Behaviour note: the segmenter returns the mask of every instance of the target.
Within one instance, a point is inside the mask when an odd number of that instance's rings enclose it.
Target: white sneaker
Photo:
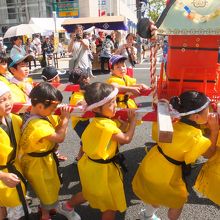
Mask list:
[[[61,203],[60,203],[57,209],[57,212],[61,214],[67,218],[69,220],[81,220],[81,217],[76,213],[74,209],[71,211],[66,210],[63,208],[64,202],[63,202]]]
[[[154,214],[152,216],[148,216],[145,210],[146,209],[142,209],[139,216],[140,218],[140,220],[162,220]]]

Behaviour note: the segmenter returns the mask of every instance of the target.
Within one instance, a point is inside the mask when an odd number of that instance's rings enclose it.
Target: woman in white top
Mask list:
[[[71,60],[75,62],[73,62],[72,64],[70,60],[70,64],[70,71],[75,68],[78,67],[87,69],[90,68],[90,63],[88,55],[89,51],[89,43],[88,39],[83,39],[83,29],[81,25],[76,25],[74,33],[71,34],[71,38],[70,42],[68,46],[68,52],[71,53],[73,58]],[[76,63],[75,61],[78,60]],[[75,65],[72,65],[73,64]],[[91,73],[91,70],[90,71]]]
[[[127,68],[133,68],[136,63],[137,59],[137,49],[134,45],[135,41],[135,36],[131,33],[129,33],[126,37],[126,43],[120,46],[116,52],[116,54],[123,55],[121,56],[127,57],[126,64]]]
[[[16,37],[12,37],[11,39],[13,46],[10,52],[10,56],[13,60],[13,56],[14,57],[18,54],[20,54],[24,56],[26,55],[26,52],[23,45],[22,46],[23,41],[22,40],[22,36],[14,36]]]

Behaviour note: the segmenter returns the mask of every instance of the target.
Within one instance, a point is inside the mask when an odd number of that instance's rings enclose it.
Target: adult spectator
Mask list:
[[[92,53],[95,54],[97,53],[96,48],[96,44],[95,43],[97,38],[95,34],[93,34],[91,40],[91,44],[90,45]]]
[[[1,56],[6,55],[6,50],[7,46],[5,46],[3,42],[3,38],[1,36],[0,39],[0,55],[3,55]]]
[[[42,45],[41,41],[40,36],[39,34],[36,34],[33,40],[34,45],[36,46],[37,52],[38,55],[42,54]]]
[[[42,48],[43,58],[41,62],[41,66],[44,67],[46,67],[48,65],[47,61],[49,60],[47,59],[52,59],[54,48],[54,47],[50,40],[49,36],[47,36],[46,35],[45,40],[42,45]]]
[[[65,50],[63,46],[63,42],[62,41],[58,43],[57,54],[61,55],[60,56],[60,58],[65,57]]]
[[[134,67],[137,61],[137,48],[134,46],[135,42],[135,36],[131,33],[129,33],[126,37],[126,43],[120,46],[116,52],[116,54],[123,55],[121,56],[127,57],[126,64],[127,68],[131,68]]]
[[[125,61],[127,68],[127,75],[130,75],[128,76],[133,77],[133,68],[137,62],[137,48],[134,46],[135,42],[135,36],[131,33],[129,33],[126,37],[126,43],[120,46],[116,52],[116,54],[118,54],[123,56],[127,58],[127,60]]]
[[[31,38],[27,38],[27,40],[25,46],[26,53],[32,55],[33,57],[34,65],[36,68],[36,57],[37,49],[35,45],[31,40]],[[29,61],[29,69],[31,69],[31,61]]]
[[[18,54],[24,56],[26,55],[26,52],[24,46],[21,44],[23,43],[22,36],[14,36],[16,37],[12,37],[11,40],[13,46],[10,52],[10,58],[14,59],[12,58],[14,57]]]
[[[137,48],[137,63],[141,63],[142,61],[142,56],[141,58],[142,52],[142,48],[143,50],[142,46],[142,42],[141,38],[137,32],[136,37],[136,42],[134,46]]]
[[[104,32],[100,31],[98,32],[98,36],[95,42],[96,46],[97,53],[99,54],[101,50],[103,41],[105,40],[105,36]]]
[[[112,55],[112,51],[114,50],[114,45],[112,40],[111,35],[107,35],[105,40],[103,41],[101,50],[100,54],[101,68],[101,73],[104,74],[105,74],[105,63],[109,64],[109,59],[110,59]],[[108,64],[108,68],[109,72],[108,73],[110,72],[110,69]]]
[[[83,39],[83,27],[80,25],[76,25],[75,28],[74,32],[71,34],[71,38],[70,42],[68,46],[68,52],[72,54],[72,58],[69,63],[69,70],[71,71],[76,68],[78,67],[86,69],[88,69],[89,72],[91,76],[93,76],[89,58],[90,49],[89,48],[89,40],[87,39]]]
[[[114,49],[118,49],[119,45],[119,43],[116,37],[116,33],[117,32],[113,31],[111,33],[111,39],[114,45]]]

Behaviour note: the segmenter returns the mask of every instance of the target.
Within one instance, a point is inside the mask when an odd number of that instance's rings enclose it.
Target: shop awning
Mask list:
[[[50,35],[50,32],[55,32],[55,27],[54,18],[38,18],[32,17],[29,22],[29,24],[35,24],[42,28],[42,29],[46,30],[46,33],[43,33],[43,35]],[[62,28],[61,24],[65,19],[63,18],[56,18],[56,28],[58,32],[62,32],[66,31]]]
[[[73,32],[75,25],[81,25],[85,28],[83,29],[87,29],[93,26],[96,28],[107,30],[127,30],[126,22],[126,18],[123,16],[103,16],[99,17],[87,17],[77,18],[67,19],[62,23],[62,27],[69,33]]]

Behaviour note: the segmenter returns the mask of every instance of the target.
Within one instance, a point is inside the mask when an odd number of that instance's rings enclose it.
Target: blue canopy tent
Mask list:
[[[89,17],[77,18],[67,19],[61,24],[64,29],[69,33],[72,33],[74,29],[75,25],[81,25],[85,28],[83,29],[87,29],[93,26],[96,28],[107,30],[128,30],[127,26],[126,25],[126,18],[122,16],[104,16],[100,17]]]

